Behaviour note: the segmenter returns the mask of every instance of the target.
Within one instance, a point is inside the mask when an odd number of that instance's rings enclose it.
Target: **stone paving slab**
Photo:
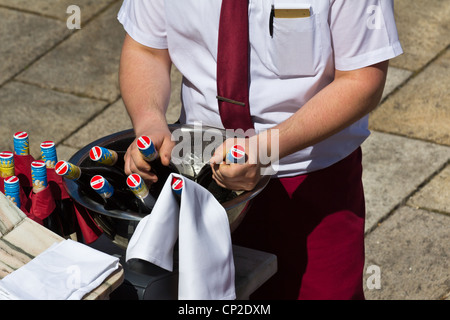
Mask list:
[[[76,5],[80,7],[82,14],[82,21],[89,19],[106,6],[111,3],[118,0],[76,0],[78,1],[70,0],[0,0],[0,6],[22,10],[28,12],[33,12],[45,16],[52,17],[59,20],[66,21],[69,15],[67,13],[67,8],[71,5]]]
[[[375,130],[393,133],[446,145],[450,145],[450,50],[448,50],[439,59],[429,66],[421,73],[413,79],[408,82],[402,89],[394,94],[372,113],[370,120],[370,127]]]
[[[52,140],[58,143],[77,129],[105,107],[105,102],[97,101],[90,99],[77,97],[72,95],[57,92],[17,82],[11,82],[0,88],[0,103],[2,110],[2,115],[0,118],[0,128],[2,128],[0,139],[0,145],[2,150],[13,150],[13,134],[18,131],[27,131],[30,136],[30,146],[31,154],[36,158],[40,158],[40,143],[47,140]]]
[[[0,50],[0,85],[22,70],[69,34],[66,24],[60,21],[30,14],[7,9],[0,7],[0,37],[1,41]]]
[[[392,66],[413,71],[417,71],[422,68],[433,59],[436,55],[447,47],[450,43],[450,18],[450,1],[444,0],[430,0],[426,1],[416,0],[395,0],[396,21],[400,39],[405,54],[392,60]]]
[[[450,158],[450,148],[394,135],[374,132],[362,146],[363,154],[363,180],[366,197],[366,209],[367,213],[366,226],[366,231],[370,231],[382,219],[410,195],[425,181],[444,165]]]
[[[450,165],[448,165],[443,170],[428,183],[427,183],[423,189],[419,190],[407,203],[410,206],[432,210],[448,214],[450,217]]]
[[[365,291],[367,300],[435,300],[445,298],[450,291],[449,261],[450,251],[448,244],[450,240],[450,235],[448,228],[450,220],[449,216],[444,215],[404,206],[398,210],[375,230],[366,237],[366,269],[372,265],[378,266],[380,270],[381,288],[371,290],[365,285]],[[373,274],[365,274],[365,284],[370,276]]]
[[[117,16],[121,3],[121,1],[111,7],[86,26],[74,34],[67,40],[49,53],[23,73],[18,76],[21,81],[56,90],[113,102],[119,98],[120,94],[118,79],[118,74],[121,49],[125,33],[123,28],[117,20]]]
[[[116,132],[127,130],[132,128],[132,124],[127,113],[123,100],[119,98],[119,100],[106,109],[100,114],[89,122],[86,126],[62,143],[67,147],[75,148],[79,150],[86,145],[98,139]],[[181,107],[180,96],[180,92],[181,74],[173,67],[171,78],[172,82],[172,89],[170,101],[166,116],[167,122],[170,124],[178,121]]]
[[[78,149],[78,150],[98,139],[120,131],[131,129],[132,125],[125,108],[122,100],[121,99],[90,120],[89,123],[63,142],[63,145]]]

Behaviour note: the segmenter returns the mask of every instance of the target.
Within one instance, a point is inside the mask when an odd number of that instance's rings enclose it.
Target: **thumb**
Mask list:
[[[168,139],[166,138],[164,139],[159,151],[160,158],[163,165],[168,166],[170,162],[171,158],[172,149],[174,148],[175,144],[170,138]]]

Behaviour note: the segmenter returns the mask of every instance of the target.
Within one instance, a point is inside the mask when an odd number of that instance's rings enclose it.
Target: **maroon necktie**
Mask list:
[[[253,123],[250,115],[249,98],[249,53],[248,10],[248,0],[223,0],[220,19],[217,64],[217,78],[218,100],[220,116],[225,129],[240,129],[247,130],[253,128]]]

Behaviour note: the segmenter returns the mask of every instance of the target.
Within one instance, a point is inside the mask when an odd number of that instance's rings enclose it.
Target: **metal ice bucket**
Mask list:
[[[207,166],[214,150],[228,138],[226,131],[203,126],[174,125],[168,126],[176,140],[176,148],[181,143],[191,143],[191,152],[180,155],[172,154],[172,163],[183,163],[176,166],[180,174],[195,181],[201,170]],[[144,216],[140,213],[132,211],[106,210],[103,205],[90,198],[80,191],[77,183],[68,179],[64,179],[66,189],[74,201],[91,211],[94,219],[104,232],[117,244],[122,247],[126,247],[138,223]],[[231,233],[237,228],[244,218],[253,198],[263,190],[269,181],[270,176],[265,176],[253,190],[248,192],[239,192],[233,191],[233,197],[221,203],[227,213],[230,224]],[[89,144],[73,155],[69,162],[81,167],[95,165],[89,158],[89,150],[96,145],[119,151],[125,151],[135,138],[134,130],[127,130],[104,137]],[[215,140],[208,135],[204,135],[206,131],[215,133]],[[185,138],[176,139],[175,134]],[[221,134],[221,139],[217,139],[217,133]],[[190,141],[185,141],[188,136]]]

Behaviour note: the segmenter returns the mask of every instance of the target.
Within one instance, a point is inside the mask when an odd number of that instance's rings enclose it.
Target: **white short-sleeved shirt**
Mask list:
[[[249,20],[251,53],[250,80],[250,109],[257,133],[270,128],[287,119],[323,88],[333,81],[335,69],[346,71],[358,69],[396,57],[402,53],[394,18],[393,0],[249,0]],[[201,122],[205,125],[222,128],[217,102],[216,63],[221,0],[125,0],[117,18],[132,38],[143,45],[159,49],[168,49],[173,63],[184,76],[182,87],[182,108],[181,122],[190,124]],[[343,159],[357,148],[369,135],[367,116],[346,129],[322,142],[281,159],[277,176],[281,177],[297,175],[325,168]],[[270,16],[273,4],[275,8],[288,8],[310,7],[311,16],[303,18],[274,18],[273,23],[273,37],[269,31]]]

